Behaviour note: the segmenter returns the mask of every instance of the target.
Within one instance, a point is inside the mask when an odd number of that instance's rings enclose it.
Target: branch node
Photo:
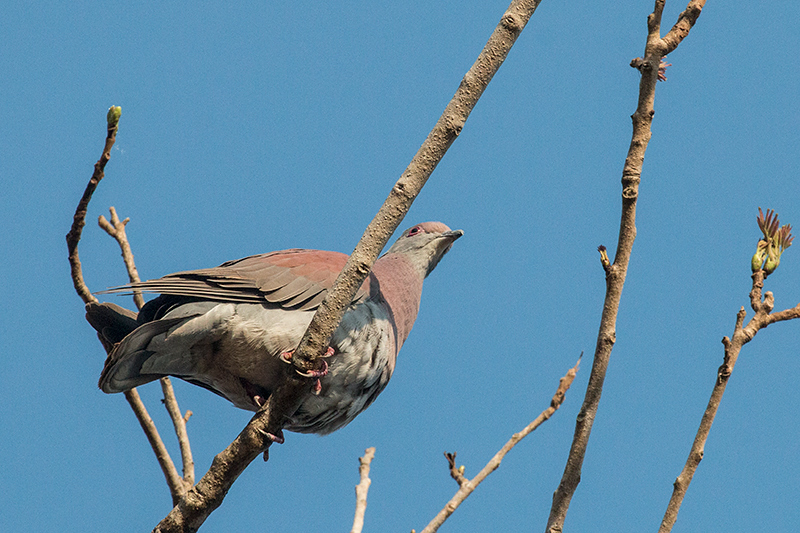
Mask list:
[[[600,254],[601,264],[606,273],[609,273],[611,267],[611,263],[608,255],[606,247],[604,245],[600,245],[597,249]]]
[[[460,487],[467,483],[468,479],[464,475],[465,468],[463,465],[460,467],[456,467],[456,463],[455,461],[457,452],[449,453],[444,451],[444,454],[447,460],[450,474],[453,479],[457,482]]]
[[[501,19],[500,23],[509,31],[513,33],[517,33],[521,32],[525,25],[512,13],[508,12],[507,11]]]

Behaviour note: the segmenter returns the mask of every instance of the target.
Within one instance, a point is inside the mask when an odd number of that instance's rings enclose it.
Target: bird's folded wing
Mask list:
[[[129,293],[134,290],[145,292],[165,294],[239,303],[271,303],[286,308],[309,310],[317,308],[347,261],[348,256],[337,252],[297,249],[291,249],[266,254],[256,255],[225,263],[215,268],[174,273],[161,278],[112,288],[99,293]],[[369,296],[369,277],[355,294],[354,303]]]

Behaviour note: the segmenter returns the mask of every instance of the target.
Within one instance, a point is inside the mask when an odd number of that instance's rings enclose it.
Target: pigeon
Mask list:
[[[134,290],[161,294],[145,304],[138,314],[111,303],[91,303],[86,306],[87,320],[95,329],[108,354],[98,385],[106,393],[119,393],[165,376],[173,376],[216,393],[242,409],[257,411],[281,382],[284,368],[327,292],[349,257],[339,252],[299,249],[288,249],[227,262],[215,268],[181,272],[156,279],[109,289],[103,293],[129,293]],[[320,369],[304,374],[318,379],[284,427],[288,430],[303,433],[328,434],[346,425],[370,405],[385,388],[395,368],[397,354],[409,334],[418,313],[423,282],[463,232],[439,222],[427,222],[410,227],[374,264],[371,273],[359,288],[333,336]]]

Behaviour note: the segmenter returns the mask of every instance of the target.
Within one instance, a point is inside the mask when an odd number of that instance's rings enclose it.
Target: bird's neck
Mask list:
[[[373,271],[380,284],[380,292],[393,316],[396,332],[397,350],[401,347],[411,330],[418,313],[423,281],[417,270],[404,254],[389,253],[380,258],[373,266]]]

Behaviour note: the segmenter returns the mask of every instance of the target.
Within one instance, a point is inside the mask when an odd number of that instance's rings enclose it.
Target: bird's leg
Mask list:
[[[315,395],[319,395],[322,388],[320,378],[328,374],[328,363],[323,359],[332,356],[335,352],[332,347],[328,347],[326,353],[322,357],[321,362],[322,364],[320,370],[313,369],[306,372],[302,372],[296,368],[296,372],[303,377],[316,378],[312,392]],[[280,360],[286,363],[291,364],[294,351],[293,350],[280,353]]]

